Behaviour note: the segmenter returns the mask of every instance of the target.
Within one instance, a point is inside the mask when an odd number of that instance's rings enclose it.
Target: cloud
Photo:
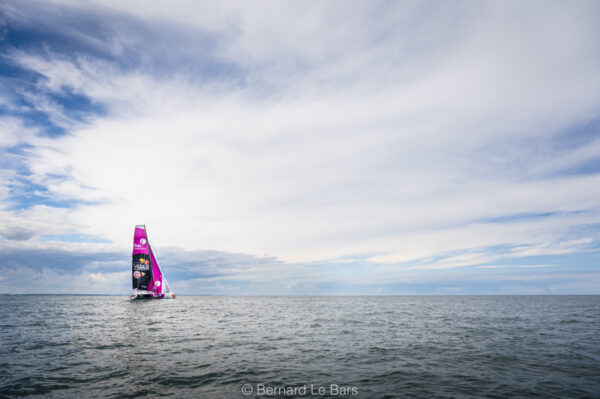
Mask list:
[[[131,263],[130,250],[118,251],[104,244],[64,242],[62,249],[57,242],[52,242],[45,249],[29,248],[25,244],[13,249],[4,248],[0,255],[0,293],[97,293],[122,294],[130,291],[131,277]],[[167,248],[155,251],[162,269],[168,277],[170,285],[180,294],[205,294],[226,293],[230,291],[248,293],[249,290],[265,293],[277,293],[283,280],[288,287],[304,287],[309,267],[288,264],[273,258],[261,258],[248,255],[211,251],[185,251],[175,248]]]
[[[557,265],[485,265],[483,266],[478,266],[478,268],[489,269],[504,269],[511,268],[509,269],[518,268],[539,268],[552,267]]]
[[[222,292],[218,285],[246,290],[250,284],[278,284],[284,289],[288,282],[346,284],[370,277],[375,283],[408,271],[447,270],[489,266],[530,257],[572,255],[597,251],[599,177],[598,114],[600,103],[598,26],[593,17],[598,5],[592,2],[515,5],[511,3],[433,5],[426,3],[308,3],[301,6],[276,2],[260,7],[226,2],[206,5],[103,1],[83,6],[73,2],[29,3],[21,9],[3,6],[11,31],[35,31],[48,37],[42,45],[8,46],[2,61],[34,78],[34,83],[1,98],[15,114],[0,121],[0,145],[21,147],[14,162],[4,168],[0,196],[4,211],[1,244],[11,248],[49,248],[42,235],[76,235],[106,240],[111,244],[59,243],[64,250],[79,245],[122,251],[129,243],[133,224],[147,223],[153,241],[187,254],[202,254],[202,262],[189,267],[207,275],[195,277],[198,285]],[[228,255],[226,264],[207,262],[209,251]],[[31,113],[44,114],[47,122],[32,123]],[[50,125],[62,129],[60,134],[47,134]]]

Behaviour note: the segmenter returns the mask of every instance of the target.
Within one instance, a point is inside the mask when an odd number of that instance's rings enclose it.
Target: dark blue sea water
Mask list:
[[[435,398],[569,398],[600,397],[600,296],[444,296],[334,297],[179,297],[175,300],[130,301],[125,297],[45,296],[0,296],[0,397],[111,397],[118,398],[151,397],[205,398],[286,397]]]

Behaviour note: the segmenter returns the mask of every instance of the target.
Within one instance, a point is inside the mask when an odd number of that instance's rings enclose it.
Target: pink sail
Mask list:
[[[150,245],[145,225],[136,225],[134,233],[134,237],[132,257],[132,285],[133,291],[130,296],[132,299],[139,298],[162,298],[166,297],[173,298],[175,297],[174,293],[170,292],[167,282],[163,275],[162,271]]]
[[[148,247],[150,255],[152,269],[153,281],[153,292],[158,295],[162,293],[163,276],[153,252],[151,247],[148,243]]]

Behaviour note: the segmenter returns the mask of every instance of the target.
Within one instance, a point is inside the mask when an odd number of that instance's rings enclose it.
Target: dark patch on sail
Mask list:
[[[132,269],[132,287],[135,289],[144,290],[148,290],[148,287],[152,278],[152,263],[149,254],[133,254]]]

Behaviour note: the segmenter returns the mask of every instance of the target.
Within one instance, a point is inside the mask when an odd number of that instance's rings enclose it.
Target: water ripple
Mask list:
[[[247,384],[276,386],[333,385],[357,387],[359,397],[371,398],[402,397],[419,398],[600,397],[600,296],[413,297],[180,297],[174,301],[132,301],[118,297],[41,296],[4,296],[0,316],[0,397],[197,397],[242,398],[241,386]],[[318,397],[341,397],[329,392]]]

